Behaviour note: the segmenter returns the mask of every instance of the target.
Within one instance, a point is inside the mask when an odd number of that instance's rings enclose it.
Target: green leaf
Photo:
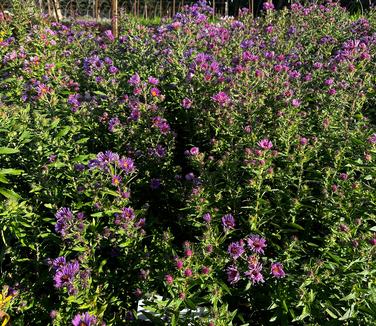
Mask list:
[[[1,174],[1,171],[0,174],[0,183],[8,184],[9,182],[9,180],[4,176],[6,175]]]
[[[4,147],[0,147],[0,154],[12,154],[20,152],[18,151],[20,150],[12,148]]]
[[[79,246],[76,246],[71,249],[74,251],[80,252],[84,252],[88,249],[87,248]]]
[[[325,311],[333,318],[336,319],[338,318],[332,311],[327,308]]]
[[[0,194],[1,194],[5,197],[12,200],[17,200],[21,198],[21,196],[16,193],[12,190],[4,189],[5,188],[0,188]]]
[[[340,299],[340,301],[348,301],[356,298],[356,297],[355,293],[350,293],[350,294]]]
[[[287,226],[300,230],[302,230],[303,232],[304,228],[303,227],[295,223],[288,223]]]
[[[354,309],[354,303],[345,313],[345,314],[340,317],[339,320],[346,320],[352,317]]]
[[[65,136],[70,130],[71,129],[70,126],[66,126],[61,130],[60,130],[58,134],[57,134],[55,138],[58,139],[59,139]]]
[[[24,172],[22,171],[24,170],[17,169],[0,169],[0,175],[2,174],[6,175],[5,174],[15,175],[19,175]]]

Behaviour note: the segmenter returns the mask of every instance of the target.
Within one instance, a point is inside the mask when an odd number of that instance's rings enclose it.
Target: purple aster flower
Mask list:
[[[122,217],[123,218],[127,220],[133,220],[135,217],[134,210],[131,208],[123,208],[122,211],[121,215]]]
[[[154,152],[155,156],[159,157],[160,158],[164,157],[166,156],[166,152],[167,152],[166,148],[159,144],[158,144],[155,149]]]
[[[153,125],[159,129],[162,134],[166,134],[170,131],[170,127],[168,123],[167,124],[167,120],[158,116],[153,118]]]
[[[247,243],[251,250],[256,253],[260,254],[264,254],[264,249],[267,245],[266,244],[266,240],[263,238],[257,235],[252,235],[247,239]]]
[[[274,9],[275,8],[273,3],[270,1],[271,2],[267,1],[269,2],[264,2],[263,5],[263,10],[268,11],[270,11]]]
[[[191,269],[187,268],[184,272],[184,275],[187,277],[191,277],[193,273]]]
[[[150,184],[150,188],[153,190],[155,190],[159,188],[161,184],[161,180],[156,178],[152,178],[154,179],[151,179]]]
[[[195,156],[199,154],[199,148],[197,147],[192,147],[189,152],[191,154],[189,155]]]
[[[182,100],[182,104],[183,108],[187,109],[191,108],[192,102],[193,101],[187,98],[185,98]]]
[[[244,252],[244,245],[243,241],[238,241],[240,242],[235,242],[231,243],[228,247],[228,252],[233,259],[235,260],[241,256]]]
[[[263,275],[261,274],[262,266],[261,264],[256,264],[258,265],[251,265],[249,266],[250,268],[245,274],[252,282],[254,284],[262,282],[264,282]]]
[[[119,167],[127,174],[128,174],[134,171],[135,169],[133,160],[130,158],[128,158],[122,157],[118,162]]]
[[[54,155],[50,155],[48,160],[49,160],[50,163],[52,163],[56,161],[57,155],[53,154]]]
[[[285,273],[283,269],[283,265],[281,263],[277,262],[273,263],[272,262],[271,269],[271,273],[274,277],[279,278],[281,278],[285,277]]]
[[[234,229],[235,227],[235,221],[234,217],[230,214],[227,214],[222,217],[222,224],[225,230]]]
[[[173,279],[172,275],[168,274],[166,275],[165,276],[165,280],[167,284],[171,285],[173,283]]]
[[[203,215],[203,219],[206,223],[210,223],[211,219],[211,217],[210,213],[206,213]]]
[[[231,101],[229,97],[225,92],[222,91],[216,94],[217,95],[212,96],[212,100],[217,103],[221,105],[221,106],[225,106],[229,105]]]
[[[232,265],[227,268],[227,279],[230,284],[234,284],[238,282],[240,279],[240,274],[236,266],[234,265]]]
[[[264,139],[263,139],[257,143],[259,147],[260,147],[265,150],[268,150],[272,148],[273,146],[272,142],[268,139],[266,138]]]
[[[350,231],[350,228],[345,224],[341,223],[339,226],[339,230],[342,232],[346,233]]]
[[[348,179],[348,174],[346,173],[341,173],[339,177],[341,177],[339,178],[345,181]]]
[[[293,105],[291,106],[298,107],[301,105],[301,101],[297,99],[292,99],[291,104]]]
[[[107,38],[109,40],[112,42],[116,39],[115,38],[111,30],[106,30],[104,33],[104,34]]]
[[[112,185],[117,186],[119,186],[121,183],[122,179],[121,177],[117,175],[113,175],[112,178]]]
[[[185,175],[185,179],[188,181],[193,181],[195,178],[195,176],[193,172],[191,172]]]
[[[114,74],[115,74],[120,70],[118,68],[114,66],[110,66],[108,69],[109,73]]]
[[[307,145],[308,141],[308,139],[304,137],[301,137],[299,141],[302,146],[303,146]]]
[[[73,286],[73,282],[75,277],[79,271],[79,263],[76,261],[72,262],[74,263],[69,263],[57,270],[55,275],[54,278],[54,286],[57,288],[68,287],[68,288]]]
[[[151,87],[150,94],[154,97],[158,97],[160,94],[160,90],[158,88],[154,87],[152,89]]]
[[[58,313],[56,310],[52,310],[49,315],[50,315],[50,317],[51,319],[55,319],[57,317]]]
[[[140,77],[136,72],[128,81],[129,84],[133,86],[135,86],[139,85],[141,81]]]
[[[105,153],[101,152],[97,154],[96,162],[98,167],[102,169],[106,169],[109,163],[116,162],[119,160],[119,155],[110,151],[106,151]]]
[[[115,118],[111,118],[108,124],[108,129],[110,132],[114,132],[115,128],[120,125],[120,121],[118,117],[113,117]]]
[[[97,320],[95,316],[93,315],[91,315],[87,312],[83,313],[85,314],[78,314],[73,318],[72,323],[75,326],[93,326],[97,324]]]
[[[57,270],[61,268],[66,265],[66,258],[63,256],[61,256],[56,258],[52,261],[52,265],[55,270]]]
[[[73,214],[69,208],[62,207],[64,208],[60,208],[55,215],[57,222],[55,225],[55,231],[63,236],[65,236],[66,231],[69,220],[70,222],[73,218]]]
[[[72,110],[76,111],[79,106],[81,105],[81,98],[82,98],[80,94],[70,94],[68,97],[67,103],[70,105]]]
[[[151,76],[148,78],[148,82],[153,85],[157,85],[159,84],[159,80],[156,78]]]
[[[376,133],[372,134],[368,139],[368,142],[371,144],[376,144]]]

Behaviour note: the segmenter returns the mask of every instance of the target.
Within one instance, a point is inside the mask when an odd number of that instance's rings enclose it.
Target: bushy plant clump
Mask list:
[[[57,23],[29,12],[15,12],[13,16],[0,15],[0,227],[1,231],[0,280],[3,289],[0,299],[0,318],[12,320],[13,325],[109,325],[142,324],[146,317],[152,324],[191,325],[258,325],[277,324],[338,325],[342,324],[373,325],[376,319],[376,168],[375,88],[376,56],[376,14],[373,9],[362,18],[354,18],[336,3],[328,2],[322,5],[291,4],[291,8],[276,12],[270,3],[265,3],[263,16],[254,20],[244,9],[237,19],[227,18],[211,23],[211,8],[202,3],[187,7],[170,22],[151,28],[140,25],[132,19],[122,19],[119,39],[90,22]]]

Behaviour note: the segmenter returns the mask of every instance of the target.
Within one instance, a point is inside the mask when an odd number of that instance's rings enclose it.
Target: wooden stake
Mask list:
[[[112,0],[111,10],[112,28],[112,32],[114,37],[117,38],[118,36],[118,0]]]

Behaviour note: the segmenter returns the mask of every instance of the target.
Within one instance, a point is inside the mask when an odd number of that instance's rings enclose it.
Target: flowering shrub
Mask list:
[[[126,16],[121,21],[121,34],[117,40],[110,31],[88,22],[57,23],[21,8],[10,17],[0,16],[0,189],[1,269],[0,284],[4,289],[0,305],[0,318],[10,318],[14,324],[89,325],[139,324],[146,319],[153,324],[191,325],[270,324],[373,324],[376,313],[375,279],[376,211],[375,171],[376,139],[375,91],[376,15],[373,9],[360,18],[353,17],[336,3],[329,1],[321,5],[292,4],[290,8],[276,12],[272,4],[264,3],[262,17],[254,19],[244,10],[236,17],[210,21],[211,8],[202,2],[186,7],[171,20],[157,27],[146,27]]]

